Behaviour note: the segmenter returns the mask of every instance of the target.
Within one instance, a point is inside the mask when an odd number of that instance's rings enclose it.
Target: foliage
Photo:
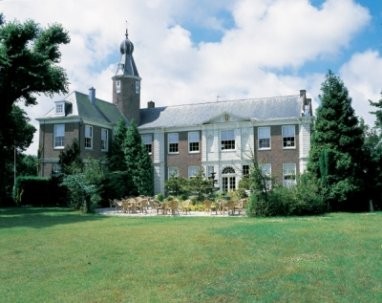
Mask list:
[[[166,192],[168,195],[179,196],[187,194],[187,190],[188,184],[187,186],[188,181],[187,179],[176,176],[171,176],[166,180],[165,184],[165,188]]]
[[[21,176],[16,179],[15,189],[14,191],[15,195],[14,199],[17,205],[28,205],[41,207],[54,206],[66,206],[66,200],[65,202],[66,193],[65,189],[61,187],[57,179],[55,178],[49,178],[33,176]]]
[[[20,152],[25,151],[32,141],[35,130],[35,127],[28,123],[30,121],[25,112],[19,107],[13,104],[7,130],[7,135],[13,140],[7,145],[3,145],[0,150],[0,155],[2,155],[2,161],[0,161],[0,167],[3,167],[0,171],[0,184],[2,181],[3,187],[0,187],[0,206],[1,204],[1,200],[5,196],[11,196],[13,184],[14,162],[14,153],[16,148],[16,157],[17,159],[16,172],[18,176],[23,174],[22,170],[23,166],[20,160],[21,157]],[[1,129],[0,131],[0,138],[1,136]]]
[[[268,177],[263,174],[256,161],[253,161],[253,166],[250,171],[249,180],[251,192],[247,206],[247,215],[251,217],[258,216],[262,216],[266,217],[271,216],[311,215],[324,213],[327,209],[324,201],[320,192],[321,189],[318,185],[316,178],[310,174],[304,174],[297,178],[297,185],[290,188],[278,185],[274,182],[272,188],[267,188]]]
[[[183,178],[175,176],[171,176],[166,182],[165,186],[167,194],[175,196],[181,196],[188,197],[193,196],[197,201],[201,201],[208,197],[212,196],[213,190],[211,180],[206,179],[204,175],[203,170],[199,170],[198,174],[191,178]]]
[[[102,190],[102,201],[104,202],[103,206],[107,206],[107,200],[120,199],[133,194],[129,190],[129,184],[131,184],[130,176],[127,171],[113,171],[105,174],[105,177],[103,181]]]
[[[197,175],[189,179],[188,180],[188,195],[196,196],[197,200],[201,201],[206,198],[206,197],[212,193],[212,186],[211,181],[206,178],[205,179],[204,170],[200,169],[197,174]]]
[[[348,95],[348,91],[340,78],[329,71],[321,87],[322,94],[320,97],[321,103],[317,111],[308,167],[309,171],[318,179],[324,195],[325,202],[329,205],[332,210],[360,210],[365,209],[365,199],[361,198],[365,188],[364,179],[364,160],[365,156],[363,148],[363,134],[362,129],[351,105],[351,99]]]
[[[113,131],[113,138],[108,155],[108,167],[109,171],[126,171],[127,169],[125,161],[125,156],[123,148],[126,139],[127,129],[125,120],[120,119],[115,127]]]
[[[59,45],[69,43],[69,36],[60,25],[56,24],[51,25],[45,29],[41,28],[38,24],[31,20],[21,23],[16,21],[6,23],[1,15],[0,20],[0,98],[1,102],[0,121],[0,157],[3,161],[0,161],[0,205],[9,191],[8,174],[7,167],[10,160],[9,152],[15,146],[20,150],[24,150],[30,143],[35,128],[26,123],[25,113],[14,104],[22,99],[26,106],[36,104],[35,94],[42,93],[50,94],[67,91],[68,83],[64,70],[58,65],[60,58]],[[21,135],[19,141],[15,141],[15,134]],[[20,122],[27,127],[22,130]]]
[[[138,160],[138,168],[136,173],[138,177],[135,181],[138,192],[140,195],[151,196],[154,194],[154,182],[153,178],[154,172],[151,158],[143,144],[140,145],[141,150],[140,152],[140,156]]]
[[[17,175],[22,176],[37,176],[38,162],[37,157],[32,155],[19,154],[17,158]]]
[[[82,169],[84,164],[80,155],[80,147],[77,139],[73,139],[72,144],[70,145],[66,145],[64,149],[60,152],[59,157],[59,165],[60,163],[62,173],[66,174],[70,174],[74,168],[74,170],[78,169],[80,170]]]
[[[366,173],[367,181],[367,190],[370,194],[370,197],[373,203],[372,208],[382,210],[382,97],[378,102],[374,102],[370,101],[371,105],[376,108],[372,113],[376,116],[376,119],[374,127],[370,129],[367,127],[365,127],[365,145],[364,143],[366,154],[368,155],[366,168],[367,174]]]
[[[141,139],[136,123],[132,121],[127,129],[126,137],[123,143],[124,154],[125,158],[126,170],[130,175],[132,179],[130,190],[134,195],[153,195],[153,190],[154,182],[153,169],[151,159],[146,150],[142,144]]]
[[[72,170],[72,174],[64,176],[62,184],[68,188],[70,200],[70,204],[74,209],[79,209],[85,213],[92,212],[93,210],[101,200],[102,185],[104,178],[104,170],[102,165],[100,161],[93,159],[87,159],[84,164],[83,169],[79,168],[76,170]]]

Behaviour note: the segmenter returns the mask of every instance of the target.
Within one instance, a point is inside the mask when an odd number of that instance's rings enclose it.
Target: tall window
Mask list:
[[[283,147],[286,148],[294,148],[295,146],[295,126],[293,125],[284,125],[286,126],[282,126]]]
[[[291,187],[296,184],[296,164],[294,163],[284,163],[283,166],[283,185],[286,187]]]
[[[150,134],[145,134],[143,135],[142,136],[142,143],[145,147],[148,153],[151,154],[152,152],[152,135]]]
[[[266,164],[261,164],[260,167],[263,177],[265,177],[265,186],[267,190],[270,190],[272,187],[272,181],[271,168],[271,164],[269,163],[264,163]]]
[[[271,147],[270,141],[271,143],[270,136],[270,127],[259,127],[258,130],[258,148],[261,149],[270,149]]]
[[[89,125],[85,125],[85,141],[84,145],[86,149],[92,149],[93,145],[93,127]]]
[[[226,130],[221,132],[221,150],[234,150],[235,148],[235,134],[234,130]]]
[[[65,128],[65,124],[55,124],[54,127],[54,148],[64,148],[64,142]]]
[[[140,93],[140,83],[141,82],[137,81],[135,83],[135,93],[138,94]]]
[[[200,167],[198,166],[189,166],[188,169],[188,177],[191,178],[197,176],[200,170]]]
[[[242,168],[242,175],[244,176],[248,176],[249,174],[249,169],[250,171],[249,166],[250,165],[243,165]]]
[[[179,151],[179,134],[177,133],[169,133],[168,136],[168,152],[171,153],[178,153]]]
[[[121,93],[121,80],[116,80],[115,83],[116,89],[116,93]]]
[[[188,132],[188,140],[189,152],[192,153],[200,152],[199,147],[200,136],[198,131],[194,131],[196,132]]]
[[[108,131],[109,133],[108,129],[103,129],[102,127],[101,132],[101,150],[104,151],[108,151],[108,136],[109,138]]]
[[[175,177],[179,177],[179,169],[176,167],[175,167],[171,166],[173,167],[168,167],[168,178]]]

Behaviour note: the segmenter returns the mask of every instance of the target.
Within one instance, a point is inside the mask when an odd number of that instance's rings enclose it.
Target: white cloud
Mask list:
[[[370,106],[368,100],[376,101],[380,100],[382,87],[381,81],[382,77],[382,57],[380,53],[374,50],[368,50],[361,53],[355,53],[347,63],[343,65],[340,71],[340,75],[349,91],[349,93],[353,100],[353,106],[357,114],[363,117],[369,125],[373,125],[375,118],[369,112],[374,109]]]
[[[299,75],[298,70],[306,64],[320,58],[336,56],[349,45],[352,39],[371,20],[368,11],[351,0],[328,0],[319,8],[312,6],[308,0],[261,0],[211,1],[201,4],[192,0],[138,0],[134,1],[114,0],[103,2],[68,0],[33,0],[2,0],[0,4],[7,20],[17,20],[33,19],[43,25],[59,22],[70,32],[71,44],[62,48],[62,65],[67,71],[71,83],[70,88],[86,92],[90,86],[96,87],[98,96],[107,100],[111,100],[111,77],[115,71],[115,65],[119,59],[119,45],[124,36],[125,20],[128,19],[129,37],[135,44],[134,56],[142,79],[142,108],[148,100],[155,100],[159,106],[204,101],[214,101],[219,94],[221,99],[255,97],[298,93],[298,89],[307,89],[309,94],[315,98],[318,94],[323,75],[314,73]],[[187,24],[196,24],[222,33],[221,41],[196,43],[192,41],[193,34]],[[38,105],[27,110],[33,118],[43,115],[52,104],[43,97]],[[232,13],[233,27],[227,29],[220,12]],[[37,141],[29,150],[37,151]],[[352,68],[346,75],[357,75]]]

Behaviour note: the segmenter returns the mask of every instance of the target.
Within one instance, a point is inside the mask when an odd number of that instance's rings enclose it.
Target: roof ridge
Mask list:
[[[283,98],[299,97],[298,93],[293,95],[280,95],[268,97],[247,98],[236,99],[232,99],[213,101],[208,101],[196,103],[177,104],[173,105],[162,106],[151,108],[141,108],[141,110],[148,109],[169,108],[179,107],[188,106],[194,106],[208,104],[217,104],[233,102],[237,102],[252,101],[250,100],[257,101],[270,99]]]

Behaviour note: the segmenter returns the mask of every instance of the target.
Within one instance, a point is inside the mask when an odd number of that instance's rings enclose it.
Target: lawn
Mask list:
[[[333,214],[315,217],[261,219],[232,217],[221,218],[211,217],[149,217],[145,218],[129,217],[109,217],[98,215],[85,215],[65,209],[0,209],[0,302],[200,302],[382,302],[382,213],[360,214]]]

